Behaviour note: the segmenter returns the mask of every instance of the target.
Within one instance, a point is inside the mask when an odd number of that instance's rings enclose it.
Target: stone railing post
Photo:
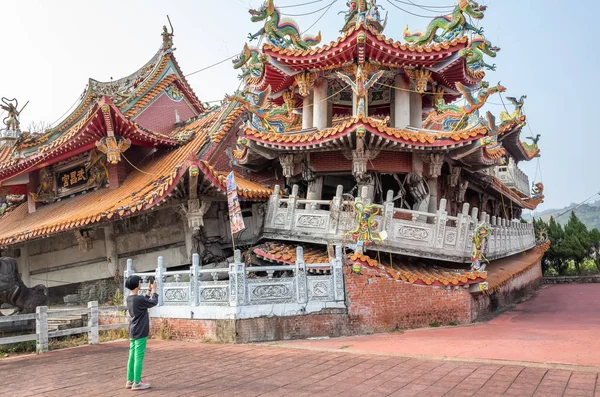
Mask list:
[[[306,265],[304,261],[303,251],[303,247],[299,246],[296,249],[296,280],[297,302],[302,304],[307,302],[308,298],[307,289],[307,284]]]
[[[164,257],[159,255],[158,260],[158,266],[156,270],[155,281],[157,284],[158,306],[163,306],[164,302],[164,293],[163,289],[164,285],[164,270],[165,272],[164,263]]]
[[[98,324],[99,320],[98,318],[99,314],[98,307],[98,301],[92,301],[88,303],[88,325],[89,329],[88,334],[88,344],[99,344],[99,331]]]
[[[462,209],[461,213],[458,214],[457,227],[457,251],[461,253],[464,257],[468,258],[471,254],[466,248],[466,244],[468,240],[469,234],[469,228],[471,221],[469,214],[469,203],[464,203]]]
[[[334,291],[334,301],[345,301],[344,282],[342,252],[342,247],[338,245],[335,248],[335,256],[332,260],[333,270],[332,268]]]
[[[389,239],[393,234],[393,221],[394,211],[393,192],[392,190],[388,190],[386,195],[386,199],[384,205],[384,209],[383,218],[384,220],[383,229],[387,234]]]
[[[193,305],[197,307],[200,303],[200,259],[199,254],[195,253],[192,256],[192,265],[190,270],[192,287],[193,299]]]
[[[37,340],[36,349],[38,353],[44,353],[48,352],[48,306],[38,306],[36,309],[36,328]]]
[[[298,185],[293,185],[292,192],[288,199],[288,205],[286,218],[285,225],[285,230],[292,230],[295,222],[295,213],[297,205],[298,195],[298,189],[299,191]]]
[[[444,240],[447,220],[447,216],[446,207],[447,202],[445,198],[440,200],[439,209],[437,210],[435,219],[436,221],[436,237],[434,241],[434,248],[443,248],[444,244]]]
[[[339,230],[339,222],[341,214],[342,205],[343,197],[343,185],[338,185],[336,189],[336,194],[333,199],[330,208],[330,220],[329,233],[336,234]]]
[[[245,304],[246,278],[246,274],[245,263],[241,259],[241,254],[240,250],[235,250],[234,255],[234,261],[229,266],[229,294],[230,306],[240,306]]]
[[[269,199],[266,217],[265,222],[266,227],[274,227],[273,222],[274,217],[277,212],[279,207],[280,193],[280,186],[275,184],[273,193]]]
[[[130,291],[125,285],[126,281],[129,276],[133,275],[134,271],[133,267],[133,263],[132,259],[127,259],[126,266],[126,270],[124,271],[123,290],[123,304],[125,307],[127,303],[126,300],[130,293]]]

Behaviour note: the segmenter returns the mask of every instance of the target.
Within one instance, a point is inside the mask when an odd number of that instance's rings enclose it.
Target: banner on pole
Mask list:
[[[231,233],[234,234],[245,229],[245,227],[237,193],[237,186],[235,181],[234,172],[232,171],[226,178],[227,197],[228,203],[228,208],[230,220]]]

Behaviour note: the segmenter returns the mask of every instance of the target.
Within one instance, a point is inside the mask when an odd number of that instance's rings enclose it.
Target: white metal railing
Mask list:
[[[308,264],[304,263],[303,248],[297,247],[295,265],[269,266],[247,266],[241,259],[241,252],[236,249],[233,262],[226,268],[201,269],[198,254],[193,254],[191,269],[180,271],[166,271],[163,257],[158,257],[158,266],[155,272],[136,273],[131,258],[127,262],[127,268],[124,274],[125,279],[132,275],[139,275],[143,279],[140,294],[147,292],[149,277],[154,276],[157,283],[158,306],[190,306],[197,307],[220,306],[234,307],[279,304],[304,304],[314,301],[339,303],[344,301],[344,285],[342,267],[342,250],[339,245],[335,251],[336,255],[328,263]],[[329,274],[310,275],[308,269],[330,270]],[[208,273],[213,276],[213,281],[203,281],[201,276]],[[275,272],[291,272],[291,277],[283,274],[279,277],[274,277]],[[225,280],[218,280],[222,272],[229,277]],[[267,276],[258,277],[256,273],[266,273]],[[126,297],[128,291],[125,287]]]
[[[16,343],[26,341],[36,341],[36,352],[41,353],[48,352],[48,343],[50,338],[86,333],[88,337],[88,344],[99,344],[99,331],[123,328],[127,328],[129,323],[122,323],[99,325],[99,312],[107,310],[124,310],[124,307],[99,307],[97,301],[88,302],[88,308],[78,308],[48,311],[48,306],[40,306],[36,308],[36,313],[17,315],[4,316],[0,317],[0,323],[35,320],[36,322],[36,331],[32,334],[20,335],[0,338],[0,345]],[[71,328],[53,331],[49,331],[48,326],[48,319],[55,318],[66,315],[84,315],[85,313],[88,318],[88,326]]]
[[[446,210],[447,199],[440,200],[439,209],[434,213],[409,210],[394,207],[393,192],[388,190],[385,204],[375,206],[380,208],[380,214],[374,217],[379,232],[386,231],[387,237],[383,242],[375,242],[376,249],[407,255],[426,257],[456,262],[469,263],[471,257],[473,232],[477,224],[485,222],[493,229],[492,234],[485,247],[484,254],[488,259],[495,259],[526,250],[535,246],[535,241],[533,225],[492,217],[484,212],[480,214],[477,208],[473,208],[469,214],[469,203],[464,203],[461,212],[456,216],[449,216]],[[323,200],[299,199],[297,186],[293,187],[292,194],[287,198],[280,197],[277,185],[269,201],[264,226],[264,237],[269,238],[313,243],[317,242],[343,245],[352,242],[347,233],[356,227],[357,221],[355,212],[351,209],[355,202],[359,201],[369,205],[366,188],[362,190],[354,202],[342,200],[342,187],[338,186],[336,195],[326,209],[318,208],[323,205]],[[404,219],[397,219],[396,214],[404,215]]]

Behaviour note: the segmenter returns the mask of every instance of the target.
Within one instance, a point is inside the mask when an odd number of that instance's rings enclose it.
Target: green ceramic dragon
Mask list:
[[[321,42],[321,32],[315,37],[302,37],[299,28],[294,22],[288,21],[281,21],[279,10],[275,6],[273,0],[266,0],[265,4],[259,10],[250,9],[249,12],[252,16],[250,21],[255,22],[265,21],[264,27],[254,34],[249,34],[248,37],[250,41],[256,40],[261,36],[265,35],[269,42],[275,46],[284,48],[293,47],[297,49],[307,49]]]
[[[469,45],[467,48],[460,50],[460,56],[465,58],[468,66],[472,70],[480,70],[485,67],[486,69],[494,71],[496,68],[496,64],[490,65],[483,61],[484,54],[489,56],[495,58],[500,48],[494,46],[488,41],[481,37],[479,37],[470,41]]]
[[[265,62],[268,60],[268,56],[261,54],[258,50],[249,48],[248,44],[246,44],[239,56],[232,61],[234,69],[241,69],[242,73],[237,77],[241,79],[252,78],[260,78],[263,74]]]
[[[410,33],[407,25],[403,34],[406,41],[416,45],[426,45],[434,41],[439,42],[451,40],[460,36],[467,31],[472,31],[481,35],[483,32],[483,28],[476,28],[467,22],[467,16],[478,20],[483,19],[486,6],[481,6],[473,0],[460,0],[451,14],[435,17],[429,24],[425,33],[419,32]],[[441,34],[437,34],[437,30],[441,30]]]
[[[472,117],[478,120],[478,111],[486,102],[489,97],[498,92],[505,92],[506,88],[499,83],[495,86],[489,88],[489,83],[485,82],[480,83],[482,88],[476,98],[470,89],[457,81],[456,86],[457,90],[462,94],[467,101],[467,105],[461,106],[454,104],[446,104],[442,96],[436,101],[435,105],[437,112],[431,111],[424,123],[425,128],[430,128],[434,124],[441,124],[444,131],[451,131],[466,128]]]

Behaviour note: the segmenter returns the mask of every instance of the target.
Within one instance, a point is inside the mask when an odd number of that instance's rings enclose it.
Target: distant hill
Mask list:
[[[580,220],[586,225],[589,230],[596,228],[600,229],[600,200],[590,203],[584,204],[575,209],[575,213]],[[535,218],[541,218],[545,221],[549,220],[551,216],[557,217],[559,215],[565,213],[556,220],[564,226],[567,222],[572,208],[576,207],[578,205],[574,203],[562,209],[549,209],[535,214]],[[524,216],[525,219],[530,220],[531,216]]]

